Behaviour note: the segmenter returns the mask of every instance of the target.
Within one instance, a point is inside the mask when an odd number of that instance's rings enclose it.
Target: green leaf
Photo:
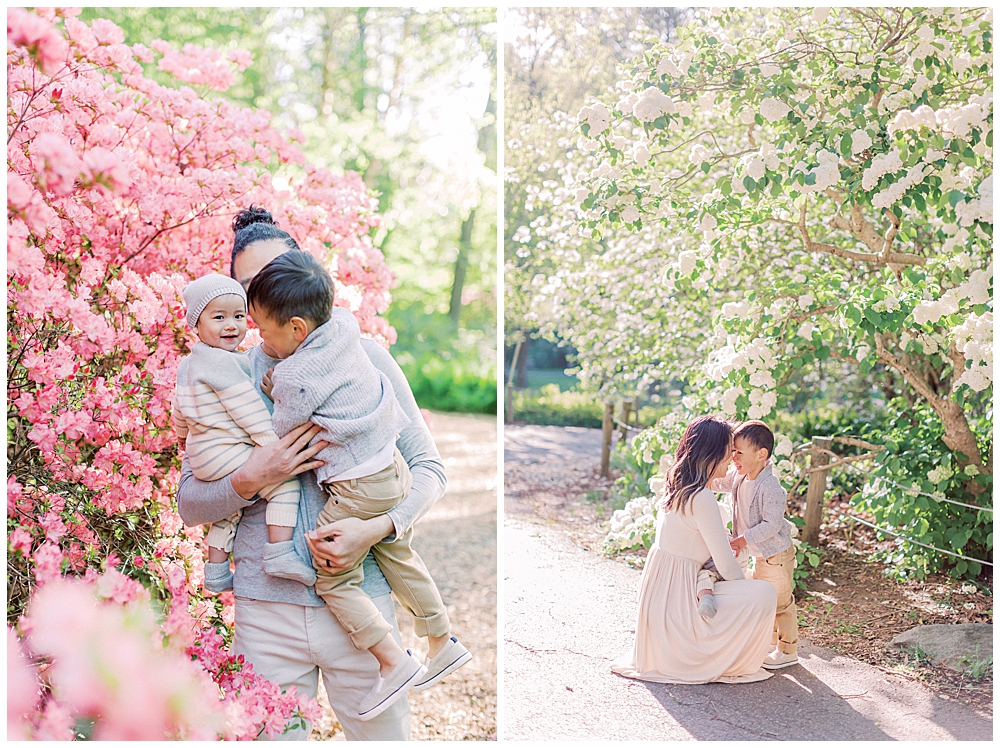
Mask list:
[[[871,307],[867,307],[864,311],[864,317],[877,327],[883,326],[883,319],[881,315]]]
[[[948,201],[952,208],[953,208],[960,202],[964,201],[965,195],[961,191],[957,190],[951,190],[947,196]]]
[[[851,133],[845,133],[842,137],[840,143],[840,151],[845,158],[850,158],[853,154],[853,139]]]
[[[846,318],[855,324],[861,323],[862,315],[861,311],[853,305],[847,305],[844,310],[844,314]]]

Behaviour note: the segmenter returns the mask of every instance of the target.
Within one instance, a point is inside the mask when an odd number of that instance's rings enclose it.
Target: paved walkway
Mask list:
[[[802,641],[799,665],[786,668],[767,681],[752,684],[680,686],[632,681],[610,673],[610,663],[631,645],[641,572],[577,547],[561,531],[510,516],[504,522],[504,738],[509,740],[550,739],[613,740],[992,740],[992,721],[966,705],[946,700],[917,684]],[[589,457],[594,429],[567,429],[567,440],[559,439],[559,429],[526,426],[505,429],[505,461],[575,460]]]

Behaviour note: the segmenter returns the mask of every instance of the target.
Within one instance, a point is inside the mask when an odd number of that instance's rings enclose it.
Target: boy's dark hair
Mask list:
[[[769,459],[773,454],[774,442],[774,434],[766,424],[759,420],[751,420],[743,423],[738,426],[733,433],[733,438],[744,438],[756,451],[763,447],[767,450]]]
[[[248,304],[260,309],[280,325],[287,324],[292,317],[302,317],[317,326],[329,321],[334,300],[334,285],[329,273],[307,252],[293,250],[279,256],[262,268],[251,281],[246,291]]]

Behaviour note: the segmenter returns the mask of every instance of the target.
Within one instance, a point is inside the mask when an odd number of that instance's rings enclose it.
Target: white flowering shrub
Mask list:
[[[655,525],[659,500],[654,496],[644,496],[631,499],[623,509],[614,512],[609,523],[609,530],[603,543],[602,550],[608,556],[627,550],[650,547],[655,537]]]

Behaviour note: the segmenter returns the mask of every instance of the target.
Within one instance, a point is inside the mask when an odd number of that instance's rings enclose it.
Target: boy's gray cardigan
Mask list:
[[[743,535],[748,545],[754,546],[760,551],[761,557],[766,558],[782,552],[792,546],[791,533],[792,523],[785,519],[787,493],[773,473],[770,463],[763,467],[755,480],[754,492],[748,508],[750,527],[744,531]],[[738,475],[732,482],[731,494],[734,516],[739,487],[746,475]]]
[[[374,366],[361,347],[359,325],[353,314],[346,309],[334,308],[330,319],[310,333],[291,356],[277,364],[274,371],[272,394],[274,405],[272,420],[276,434],[283,436],[296,427],[311,420],[324,429],[317,438],[331,442],[315,457],[326,463],[315,471],[320,485],[373,457],[388,444],[394,443],[398,434],[409,422],[396,397],[389,379]]]

